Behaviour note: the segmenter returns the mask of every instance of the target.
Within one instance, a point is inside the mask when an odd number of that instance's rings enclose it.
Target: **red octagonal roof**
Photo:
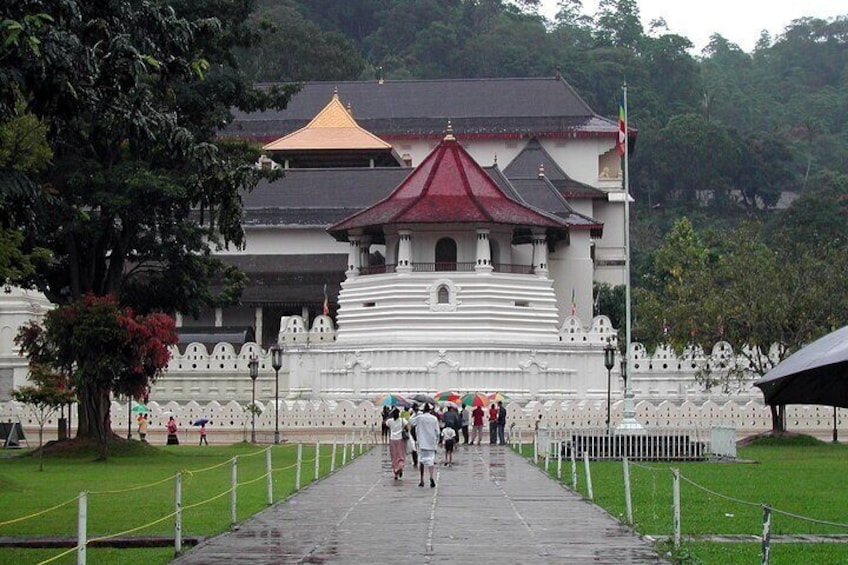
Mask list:
[[[527,228],[537,227],[561,232],[554,240],[565,236],[569,225],[558,217],[542,212],[508,197],[456,140],[450,132],[443,140],[405,180],[386,198],[327,229],[336,239],[346,240],[348,231],[356,229],[375,235],[382,232],[382,226],[395,224],[448,223],[501,224]]]

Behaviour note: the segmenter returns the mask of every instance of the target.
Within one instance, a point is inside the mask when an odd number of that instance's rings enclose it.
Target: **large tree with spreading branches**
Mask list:
[[[134,394],[136,382],[130,379],[138,365],[123,351],[133,316],[121,308],[145,315],[161,312],[193,312],[237,301],[245,276],[217,260],[211,253],[222,246],[243,244],[241,195],[255,186],[263,172],[250,165],[258,154],[248,145],[216,143],[214,133],[230,120],[232,107],[247,111],[284,107],[295,88],[255,89],[245,80],[232,53],[257,37],[246,21],[254,6],[251,0],[137,0],[98,2],[87,0],[14,0],[0,4],[0,132],[25,133],[15,120],[28,119],[38,125],[39,161],[32,166],[14,171],[0,150],[0,218],[15,237],[16,256],[7,262],[0,253],[0,264],[18,265],[35,250],[49,250],[49,261],[33,262],[0,272],[9,283],[38,288],[59,307],[50,327],[88,311],[85,328],[69,327],[53,336],[59,366],[70,372],[80,401],[78,435],[109,439],[108,402],[109,393]],[[113,299],[112,306],[94,301],[97,296]],[[74,348],[58,347],[62,339],[74,343]]]

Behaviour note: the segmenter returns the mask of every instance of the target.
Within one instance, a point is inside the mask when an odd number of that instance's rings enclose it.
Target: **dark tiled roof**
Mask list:
[[[594,113],[569,84],[556,77],[541,78],[501,78],[388,81],[315,82],[308,83],[291,100],[287,109],[248,113],[234,111],[234,121],[222,132],[222,136],[270,141],[303,127],[321,111],[336,87],[343,102],[350,105],[358,125],[379,136],[407,137],[441,137],[450,119],[455,133],[466,139],[478,137],[585,136],[614,137],[617,133],[617,123]]]
[[[543,167],[545,177],[554,185],[565,198],[597,198],[606,199],[606,194],[602,191],[574,180],[566,174],[535,137],[529,141],[525,147],[508,165],[503,171],[505,176],[513,183],[520,179],[527,179],[538,178],[540,166]]]
[[[390,195],[366,209],[329,228],[330,233],[339,240],[346,240],[349,230],[362,229],[378,241],[382,239],[384,225],[427,223],[496,224],[509,225],[524,230],[534,227],[544,228],[552,232],[553,238],[564,237],[567,226],[561,219],[532,208],[504,193],[452,135],[448,135]]]
[[[527,179],[518,179],[511,181],[516,190],[524,201],[535,208],[545,211],[563,219],[573,229],[590,229],[593,237],[601,237],[604,223],[574,211],[556,187],[545,176]]]
[[[251,192],[243,195],[245,214],[244,227],[259,226],[276,226],[293,225],[326,227],[385,197],[409,175],[411,168],[377,168],[290,169],[280,178],[273,181],[264,180]]]
[[[241,298],[243,304],[274,304],[282,302],[322,304],[325,283],[329,301],[335,303],[347,265],[347,254],[335,254],[293,255],[233,255],[220,257],[224,262],[234,265],[247,274],[250,280]]]

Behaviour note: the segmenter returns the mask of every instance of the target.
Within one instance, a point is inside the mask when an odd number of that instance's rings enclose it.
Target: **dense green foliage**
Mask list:
[[[257,39],[247,21],[253,1],[99,2],[76,0],[46,1],[6,2],[0,10],[0,157],[0,226],[23,234],[17,244],[24,256],[43,247],[51,252],[51,261],[29,269],[20,258],[0,261],[11,264],[0,275],[14,283],[39,288],[55,303],[69,303],[87,294],[111,294],[140,311],[156,310],[194,312],[211,305],[232,302],[244,280],[209,254],[217,245],[242,245],[240,191],[252,189],[259,175],[240,149],[213,143],[213,136],[219,125],[227,121],[232,107],[248,110],[284,106],[292,89],[254,90],[238,70],[232,51]],[[211,291],[209,280],[226,280],[224,293]],[[26,155],[28,167],[15,166],[20,155]],[[33,140],[22,146],[28,130]]]

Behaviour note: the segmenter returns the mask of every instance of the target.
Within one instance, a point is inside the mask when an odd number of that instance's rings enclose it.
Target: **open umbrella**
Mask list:
[[[395,394],[385,394],[378,397],[376,403],[381,406],[396,406],[409,407],[411,406],[411,402],[402,396]]]
[[[457,403],[461,400],[461,396],[458,392],[448,390],[436,393],[434,397],[437,401],[442,402],[450,401],[451,402]]]
[[[206,418],[201,418],[196,420],[195,420],[192,425],[195,426],[201,426],[206,424],[210,421]]]
[[[504,394],[499,392],[495,392],[488,395],[487,397],[490,403],[504,402],[508,402],[510,398]]]
[[[132,408],[132,412],[138,414],[148,413],[149,409],[145,405],[141,404],[137,404]]]
[[[814,404],[848,408],[848,325],[815,341],[786,358],[753,384],[762,390],[767,404],[772,405],[799,404]]]
[[[410,400],[417,402],[421,404],[428,404],[435,405],[439,402],[433,397],[429,395],[419,393],[412,396]]]
[[[487,396],[481,393],[477,392],[478,393],[469,393],[462,396],[461,401],[462,406],[483,407],[487,406],[491,403]]]

